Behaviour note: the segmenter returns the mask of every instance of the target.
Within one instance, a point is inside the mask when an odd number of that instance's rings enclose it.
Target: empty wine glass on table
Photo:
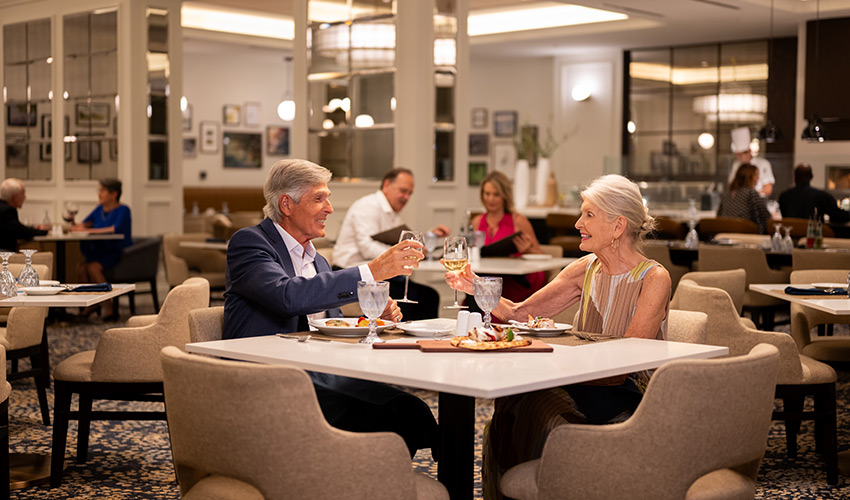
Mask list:
[[[468,251],[467,242],[465,238],[461,236],[451,236],[446,238],[444,245],[444,249],[442,263],[447,270],[456,274],[464,269],[467,265],[469,256]],[[457,290],[455,287],[454,292],[454,303],[443,308],[454,309],[464,309],[468,307],[458,304],[457,296]]]
[[[502,277],[475,277],[473,280],[473,288],[474,298],[477,304],[484,312],[484,328],[488,329],[491,328],[491,311],[498,305],[502,290]]]
[[[423,241],[423,237],[421,232],[409,230],[402,230],[399,239],[399,243],[400,243],[406,240],[412,240],[417,241],[424,244]],[[417,304],[418,302],[407,298],[409,279],[409,275],[405,277],[404,297],[396,302],[405,303]]]
[[[25,266],[18,275],[18,282],[21,287],[35,287],[39,286],[39,277],[37,271],[32,266],[32,255],[38,251],[34,249],[22,249],[21,251],[25,256]]]
[[[779,222],[774,224],[775,232],[772,236],[771,241],[771,250],[775,252],[782,252],[784,247],[783,241],[780,230],[782,226]]]
[[[791,231],[793,228],[793,226],[782,226],[785,234],[783,241],[783,251],[789,253],[793,252],[794,246],[794,242],[791,236]]]
[[[0,252],[0,259],[2,259],[2,271],[0,271],[0,299],[15,297],[17,294],[17,284],[15,279],[11,272],[8,269],[8,260],[15,252]]]
[[[689,249],[697,249],[699,245],[699,237],[697,232],[695,228],[696,226],[696,220],[691,220],[687,223],[690,229],[685,239],[685,247]]]
[[[358,299],[360,307],[362,311],[369,321],[369,332],[367,336],[359,341],[363,344],[371,344],[385,342],[377,336],[377,320],[385,308],[389,299],[389,283],[385,281],[373,282],[375,281],[358,281],[357,286]]]

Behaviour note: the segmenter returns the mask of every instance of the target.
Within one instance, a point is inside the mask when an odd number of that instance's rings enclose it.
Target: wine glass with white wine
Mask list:
[[[421,232],[409,230],[404,230],[400,232],[399,243],[408,240],[413,240],[418,242],[423,243],[423,236]],[[405,276],[405,281],[404,296],[402,299],[398,299],[397,302],[404,303],[417,304],[418,302],[414,300],[408,299],[407,295],[408,291],[409,275]]]
[[[456,274],[464,269],[468,262],[468,248],[466,238],[461,236],[451,236],[446,238],[444,245],[444,249],[442,263],[447,270]],[[455,287],[454,292],[454,303],[443,308],[454,309],[463,309],[468,307],[459,304],[457,297],[457,290]]]

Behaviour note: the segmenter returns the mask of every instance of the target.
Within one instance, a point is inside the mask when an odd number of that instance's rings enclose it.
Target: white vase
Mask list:
[[[550,168],[549,159],[547,158],[539,157],[537,164],[536,188],[535,192],[539,206],[545,204],[547,192],[547,183],[549,178]]]
[[[529,165],[527,160],[522,159],[517,161],[514,176],[514,183],[513,187],[514,195],[514,204],[517,209],[523,209],[528,205],[529,187]]]

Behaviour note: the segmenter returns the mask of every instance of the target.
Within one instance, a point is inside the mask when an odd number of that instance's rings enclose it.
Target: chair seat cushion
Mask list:
[[[253,486],[245,482],[238,479],[216,475],[205,477],[196,483],[182,498],[185,500],[265,500],[260,491]]]
[[[842,338],[829,338],[816,340],[804,346],[801,353],[816,360],[829,362],[833,361],[844,362],[850,362],[850,339]]]
[[[802,377],[801,384],[810,384],[833,383],[837,381],[837,375],[834,369],[828,365],[814,359],[806,355],[800,355],[800,359],[802,366]]]
[[[515,466],[505,472],[500,482],[499,487],[503,495],[512,498],[524,500],[535,500],[538,496],[537,476],[540,463],[540,459],[535,459]]]
[[[71,356],[57,365],[53,373],[54,379],[59,380],[73,382],[88,382],[92,381],[92,365],[96,351],[92,350],[78,353]]]
[[[0,328],[0,345],[2,345],[6,350],[10,350],[11,349],[11,345],[8,339],[7,338],[7,330],[5,327],[1,327],[3,328]]]
[[[755,492],[755,483],[751,478],[731,469],[721,469],[702,476],[693,483],[686,494],[686,500],[749,500],[753,499]]]
[[[414,473],[414,486],[416,490],[416,500],[448,500],[449,498],[448,492],[442,484],[435,480],[422,474]]]

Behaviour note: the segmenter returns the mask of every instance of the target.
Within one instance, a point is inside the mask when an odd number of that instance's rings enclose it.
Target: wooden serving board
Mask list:
[[[480,351],[453,346],[451,345],[450,340],[419,340],[415,342],[373,344],[373,348],[378,349],[419,349],[423,352],[552,352],[553,348],[544,341],[537,339],[530,339],[532,343],[530,345],[505,349],[488,350]]]

